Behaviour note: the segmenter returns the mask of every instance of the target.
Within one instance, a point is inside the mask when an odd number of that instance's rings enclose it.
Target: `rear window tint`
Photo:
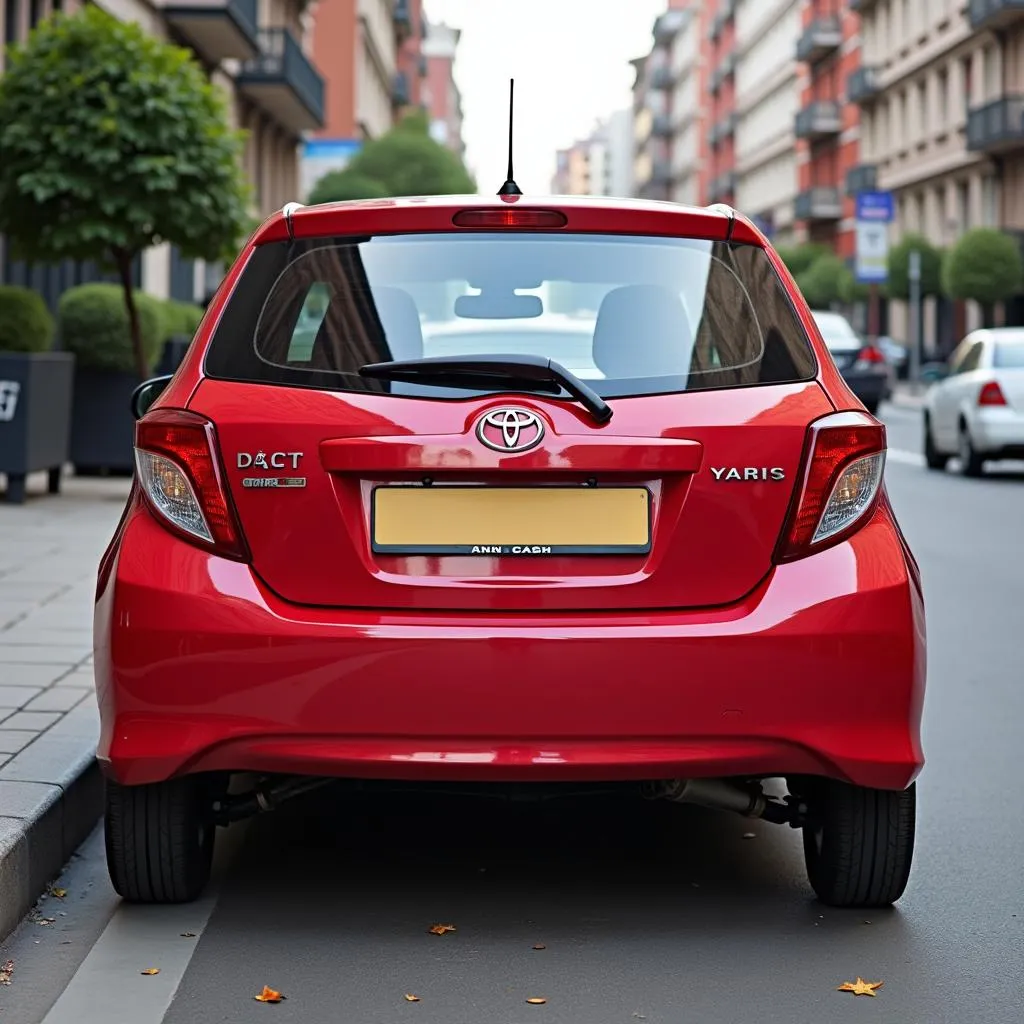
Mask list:
[[[206,361],[206,373],[215,378],[345,391],[372,391],[431,397],[466,397],[468,391],[429,384],[386,382],[359,377],[359,368],[367,363],[451,355],[528,354],[554,359],[588,382],[602,396],[611,397],[795,382],[812,378],[817,368],[813,352],[787,295],[765,252],[754,246],[687,239],[601,235],[516,234],[454,233],[311,240],[263,245],[253,253],[218,324]]]

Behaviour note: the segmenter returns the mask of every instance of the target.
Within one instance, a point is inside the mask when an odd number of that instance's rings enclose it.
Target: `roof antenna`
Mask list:
[[[516,196],[524,194],[514,180],[513,173],[513,121],[514,99],[514,79],[510,79],[509,127],[508,163],[507,178],[496,195],[503,196]]]

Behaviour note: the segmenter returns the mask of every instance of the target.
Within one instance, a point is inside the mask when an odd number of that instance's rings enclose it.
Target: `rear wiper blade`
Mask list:
[[[377,379],[421,383],[429,382],[441,386],[484,390],[491,389],[558,394],[564,389],[587,409],[598,423],[606,423],[611,419],[613,410],[601,397],[570,371],[551,359],[533,355],[499,355],[456,357],[435,357],[363,365],[358,371],[361,376]]]

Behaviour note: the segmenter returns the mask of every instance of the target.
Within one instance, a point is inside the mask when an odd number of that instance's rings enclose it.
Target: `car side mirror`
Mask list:
[[[133,417],[138,420],[148,411],[156,400],[162,393],[174,375],[165,375],[150,379],[142,383],[133,391],[130,402],[130,406]]]

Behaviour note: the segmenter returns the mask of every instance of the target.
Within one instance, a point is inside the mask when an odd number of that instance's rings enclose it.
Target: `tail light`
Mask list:
[[[160,408],[148,414],[136,423],[135,455],[138,479],[149,505],[164,525],[185,539],[220,555],[240,561],[248,561],[249,554],[238,520],[228,494],[219,461],[213,424],[204,417],[186,411]]]
[[[868,513],[875,507],[882,483],[886,449],[885,426],[858,412],[844,412],[826,416],[810,425],[805,450],[802,479],[776,554],[776,562],[791,561],[840,542],[867,520]]]
[[[997,381],[991,381],[984,384],[979,393],[977,402],[978,406],[1005,406],[1008,404],[1000,386]]]
[[[859,368],[879,367],[886,363],[885,357],[882,351],[874,346],[869,345],[862,348],[858,354],[857,363]]]

